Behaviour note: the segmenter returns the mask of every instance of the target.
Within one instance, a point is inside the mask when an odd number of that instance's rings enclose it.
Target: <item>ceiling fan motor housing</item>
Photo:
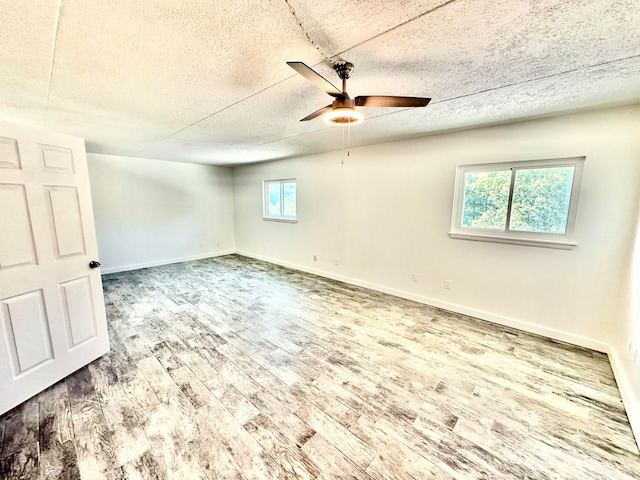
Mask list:
[[[345,61],[339,61],[334,65],[334,69],[335,69],[339,77],[343,80],[349,79],[353,70],[354,66],[352,63]]]
[[[355,100],[350,98],[347,96],[340,96],[335,99],[332,103],[332,108],[334,109],[341,108],[354,109],[355,107]]]

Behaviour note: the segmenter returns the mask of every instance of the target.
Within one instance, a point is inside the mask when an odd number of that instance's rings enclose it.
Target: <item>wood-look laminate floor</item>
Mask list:
[[[2,478],[126,479],[153,478],[208,479],[346,478],[365,479],[640,479],[640,458],[606,355],[408,301],[238,256],[229,256],[105,276],[104,283],[112,351],[0,418],[0,471]]]

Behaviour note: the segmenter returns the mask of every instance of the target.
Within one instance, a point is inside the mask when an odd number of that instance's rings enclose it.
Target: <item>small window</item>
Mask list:
[[[584,157],[561,159],[457,166],[452,223],[450,237],[477,240],[563,248],[570,248],[576,245],[573,235]]]
[[[263,198],[263,218],[266,220],[273,220],[291,222],[297,222],[296,207],[296,179],[288,179],[286,180],[274,180],[264,181],[263,186],[264,197]]]

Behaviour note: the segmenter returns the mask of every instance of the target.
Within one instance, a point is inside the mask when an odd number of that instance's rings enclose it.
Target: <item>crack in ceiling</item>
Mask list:
[[[433,8],[421,13],[386,30],[367,39],[349,47],[331,56],[332,57],[339,57],[349,51],[378,37],[425,16],[449,4],[456,2],[457,0],[449,0]],[[208,115],[174,132],[166,137],[164,138],[169,138],[182,131],[196,125],[245,101],[255,96],[265,92],[274,87],[296,76],[295,74],[289,76],[266,87],[261,90],[251,94],[244,98],[228,105],[223,108]],[[321,64],[318,63],[312,67],[316,67]],[[304,34],[304,27],[301,26],[302,29]]]
[[[56,15],[53,34],[53,46],[51,54],[50,70],[49,74],[47,90],[47,112],[50,97],[53,75],[55,64],[55,59],[57,42],[59,25],[60,25],[62,4],[62,0],[58,0],[56,11]],[[46,111],[45,114],[46,117]]]

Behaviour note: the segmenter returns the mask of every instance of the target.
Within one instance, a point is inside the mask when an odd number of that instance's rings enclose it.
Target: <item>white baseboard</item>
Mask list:
[[[330,272],[314,269],[243,251],[235,251],[240,255],[260,260],[354,285],[389,294],[484,320],[501,325],[510,327],[597,351],[608,354],[609,359],[636,442],[640,450],[640,402],[635,397],[633,388],[625,373],[616,350],[607,343],[580,336],[559,330],[541,326],[511,318],[493,314],[488,312],[450,303],[355,279]]]
[[[618,386],[631,428],[634,434],[637,445],[640,453],[640,399],[635,397],[633,386],[626,373],[617,351],[614,347],[610,347],[608,353],[609,360]]]
[[[559,330],[550,328],[472,308],[439,300],[368,282],[340,275],[330,272],[314,269],[243,251],[237,251],[236,254],[265,261],[293,269],[336,280],[425,304],[484,320],[501,325],[514,328],[590,349],[605,353],[609,352],[609,344]]]
[[[149,262],[105,268],[101,268],[101,274],[103,275],[122,272],[163,265],[185,262],[226,255],[235,254],[236,250],[227,250],[229,251],[214,252],[192,256],[177,258],[160,260]]]
[[[239,255],[260,260],[354,285],[441,308],[501,325],[525,331],[608,354],[610,362],[627,414],[629,421],[637,443],[640,449],[640,402],[635,397],[633,388],[625,373],[619,356],[615,348],[606,343],[554,329],[468,307],[447,302],[352,278],[321,270],[315,269],[244,251],[234,250],[192,256],[102,269],[102,274],[116,273],[150,267],[233,254]]]

